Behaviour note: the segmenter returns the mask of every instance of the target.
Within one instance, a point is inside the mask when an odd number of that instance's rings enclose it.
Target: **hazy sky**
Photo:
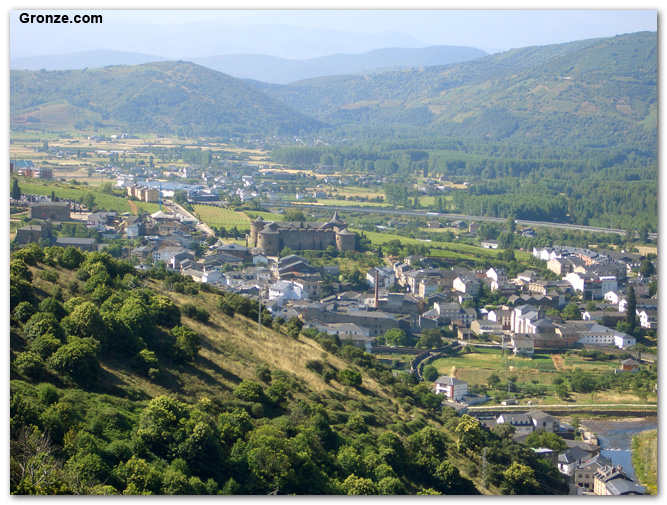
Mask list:
[[[630,10],[613,2],[589,2],[577,5],[592,8],[587,10],[566,10],[573,5],[561,2],[556,7],[564,10],[521,10],[530,5],[493,3],[494,8],[503,10],[436,10],[447,6],[448,2],[363,2],[352,4],[365,9],[345,10],[303,10],[304,5],[327,5],[320,3],[245,2],[242,6],[260,6],[254,10],[209,10],[213,7],[240,6],[233,2],[151,2],[144,0],[129,4],[144,10],[128,10],[126,2],[114,3],[121,10],[104,10],[104,27],[85,25],[50,26],[18,23],[18,14],[25,11],[19,3],[11,6],[10,21],[11,53],[13,57],[41,54],[62,54],[100,48],[127,50],[120,42],[130,40],[133,51],[157,54],[150,41],[137,38],[142,28],[131,28],[129,24],[162,25],[165,34],[173,30],[175,25],[197,22],[215,22],[235,29],[264,30],[257,35],[267,37],[266,29],[257,26],[269,24],[370,34],[397,32],[408,35],[423,45],[449,45],[472,46],[491,52],[520,47],[549,44],[657,29],[657,11],[639,4],[632,7],[646,10]],[[202,56],[210,39],[209,31],[208,38],[196,41],[189,37],[188,54],[178,53],[177,41],[171,49],[168,43],[159,41],[164,51],[158,54],[168,57]],[[79,2],[82,13],[91,13],[90,2],[69,1],[68,8],[76,8]],[[250,51],[271,54],[272,48],[269,40],[261,51],[256,44]],[[202,47],[202,54],[191,54],[197,43]],[[172,10],[145,10],[158,5]],[[427,10],[406,10],[407,5],[425,8]],[[185,6],[204,7],[199,10],[183,10]],[[468,2],[465,6],[478,7],[481,2]],[[30,8],[29,13],[45,12]],[[95,3],[95,8],[103,8],[104,4]],[[394,10],[377,9],[378,5]],[[281,9],[268,10],[267,5]],[[339,2],[335,6],[349,6]],[[65,10],[51,10],[56,13]],[[239,52],[235,46],[232,52]],[[47,4],[44,8],[53,9]]]

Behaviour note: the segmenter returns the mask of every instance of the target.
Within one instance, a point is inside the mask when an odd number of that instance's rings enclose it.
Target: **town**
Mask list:
[[[130,204],[130,212],[85,197],[77,199],[56,196],[56,184],[50,194],[26,194],[20,187],[32,187],[31,180],[54,180],[53,170],[21,160],[12,160],[17,189],[11,202],[12,212],[28,224],[16,227],[12,247],[17,250],[35,244],[91,251],[106,251],[132,262],[139,271],[157,267],[179,275],[186,281],[246,297],[259,303],[258,318],[265,314],[274,320],[297,321],[301,331],[331,336],[339,343],[353,345],[392,366],[395,374],[410,374],[413,381],[431,383],[433,392],[443,396],[442,407],[477,417],[488,430],[510,427],[512,438],[520,442],[533,433],[545,432],[559,435],[558,450],[536,446],[539,455],[550,458],[570,483],[573,494],[643,494],[647,490],[601,453],[599,444],[581,440],[581,430],[535,408],[550,408],[550,396],[564,402],[591,389],[570,390],[534,379],[526,386],[514,372],[522,362],[545,356],[558,372],[564,371],[563,356],[612,360],[616,374],[629,376],[652,368],[655,358],[650,352],[657,328],[657,257],[608,247],[592,249],[567,245],[534,246],[529,251],[529,268],[510,274],[504,263],[515,262],[512,237],[535,237],[532,227],[501,220],[504,245],[482,233],[489,224],[479,220],[447,218],[447,213],[422,211],[427,230],[448,229],[455,238],[469,237],[467,247],[496,253],[499,260],[487,269],[428,254],[424,247],[398,249],[362,241],[365,233],[344,220],[343,215],[359,216],[344,206],[328,211],[295,205],[271,214],[260,202],[278,202],[282,178],[302,183],[293,201],[327,199],[327,190],[318,190],[317,172],[328,187],[335,182],[341,190],[354,182],[320,165],[313,170],[313,181],[300,181],[294,174],[276,167],[260,170],[253,168],[212,178],[201,166],[191,165],[165,172],[153,172],[145,167],[129,171],[110,166],[97,168],[88,178],[99,174],[108,194]],[[495,355],[507,380],[502,382],[494,370],[485,380],[465,381],[464,369],[443,374],[452,357],[481,351]],[[206,217],[206,211],[243,214],[229,210],[230,198],[257,211],[227,228]],[[484,404],[505,407],[525,405],[528,410],[490,415],[477,407]],[[387,218],[371,228],[381,232],[400,220]],[[205,184],[175,183],[175,177],[192,181],[200,173]],[[656,391],[637,391],[641,399]],[[56,149],[55,156],[74,156]],[[502,249],[512,251],[506,259]]]

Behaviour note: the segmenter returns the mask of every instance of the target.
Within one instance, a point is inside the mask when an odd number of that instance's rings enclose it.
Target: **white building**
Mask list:
[[[595,324],[589,328],[578,332],[580,337],[577,343],[604,346],[614,346],[623,349],[633,346],[636,342],[635,338],[620,331],[614,330],[599,324]]]
[[[466,382],[455,378],[443,375],[436,380],[434,384],[435,386],[435,393],[445,395],[449,400],[458,401],[468,393],[468,386]]]
[[[308,299],[308,295],[302,288],[291,282],[287,281],[278,281],[269,286],[269,301],[278,298],[282,298],[282,300],[295,300]]]

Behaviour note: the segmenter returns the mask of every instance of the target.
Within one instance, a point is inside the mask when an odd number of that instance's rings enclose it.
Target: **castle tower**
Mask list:
[[[264,227],[266,223],[262,217],[258,216],[255,220],[251,222],[250,229],[250,241],[254,246],[258,246],[258,234]]]
[[[339,252],[351,251],[355,251],[356,234],[346,229],[343,229],[336,232],[336,247]]]

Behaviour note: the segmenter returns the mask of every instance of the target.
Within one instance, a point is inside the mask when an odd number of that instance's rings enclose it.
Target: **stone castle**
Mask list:
[[[340,220],[336,211],[332,219],[327,222],[274,222],[266,221],[260,216],[250,224],[250,242],[256,247],[263,249],[264,253],[269,256],[278,256],[281,250],[286,247],[295,251],[308,250],[323,250],[330,246],[334,246],[339,252],[354,251],[356,234],[346,229],[348,225]]]

